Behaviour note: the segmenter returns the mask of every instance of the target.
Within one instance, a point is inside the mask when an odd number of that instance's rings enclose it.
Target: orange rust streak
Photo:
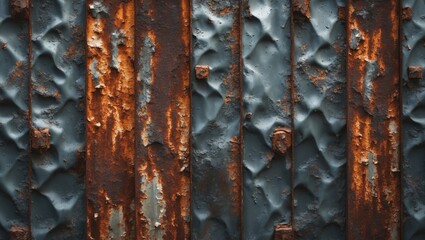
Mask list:
[[[134,70],[132,62],[134,54],[134,2],[114,0],[103,3],[108,12],[103,15],[95,15],[93,1],[89,1],[87,12],[87,42],[88,46],[87,73],[87,166],[87,239],[134,239],[134,214],[132,208],[134,197],[134,137],[134,113],[135,109],[134,88]],[[122,33],[122,41],[116,45],[116,51],[113,50],[114,39],[112,35]],[[117,62],[116,67],[112,66],[114,56]]]
[[[400,215],[399,211],[400,203],[400,177],[398,172],[400,128],[399,123],[399,68],[398,9],[399,1],[377,1],[374,5],[370,5],[367,0],[349,0],[349,14],[348,37],[349,41],[354,41],[351,37],[353,29],[358,29],[362,36],[357,49],[352,49],[350,43],[347,57],[348,77],[348,114],[347,118],[348,136],[348,174],[347,239],[400,239]],[[371,62],[376,62],[376,69],[371,71]],[[362,14],[357,13],[362,10]]]

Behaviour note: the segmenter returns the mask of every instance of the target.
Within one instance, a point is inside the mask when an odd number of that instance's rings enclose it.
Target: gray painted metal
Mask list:
[[[404,0],[402,3],[403,8],[407,7],[411,8],[412,12],[411,19],[405,19],[401,24],[402,32],[402,77],[403,81],[402,92],[403,136],[402,134],[403,150],[402,179],[404,213],[403,220],[403,239],[408,240],[416,240],[425,239],[425,176],[423,171],[425,167],[425,117],[424,113],[425,107],[425,85],[424,78],[409,78],[408,71],[408,66],[414,66],[425,67],[425,49],[424,45],[425,31],[425,22],[423,18],[425,14],[425,1],[419,0]],[[403,9],[404,13],[408,15],[409,9]]]
[[[274,152],[273,147],[272,135],[276,128],[284,127],[290,129],[292,124],[291,111],[290,77],[291,71],[290,6],[290,0],[243,0],[242,45],[243,64],[243,116],[245,116],[243,123],[243,162],[244,166],[243,229],[244,239],[272,239],[276,224],[291,224],[291,210],[292,206],[291,193],[291,150],[282,155]]]
[[[203,0],[194,0],[192,7],[193,53],[193,68],[197,65],[210,65],[209,75],[207,79],[197,79],[193,74],[192,81],[192,239],[240,239],[240,201],[239,176],[240,156],[239,152],[240,136],[239,55],[238,42],[239,14],[239,1],[235,0],[225,1]]]
[[[9,7],[9,1],[2,0],[0,4],[0,107],[0,207],[0,239],[8,239],[12,236],[8,233],[12,227],[16,227],[28,232],[29,228],[29,140],[29,122],[28,124],[29,106],[28,88],[29,82],[29,59],[28,48],[29,44],[28,23],[28,19],[11,17],[11,10]]]
[[[84,161],[85,135],[84,101],[85,97],[85,47],[85,41],[85,0],[68,1],[54,0],[33,0],[31,24],[32,29],[31,92],[32,126],[36,129],[49,129],[50,135],[50,147],[44,151],[32,151],[32,190],[31,218],[33,239],[85,239]]]
[[[346,95],[345,58],[346,54],[345,45],[346,34],[344,21],[338,19],[338,8],[345,6],[345,1],[337,0],[327,1],[312,0],[295,2],[310,2],[309,6],[294,6],[294,85],[295,89],[294,98],[294,124],[295,130],[294,139],[294,226],[297,239],[344,239],[345,234],[346,170],[346,132],[345,109]]]

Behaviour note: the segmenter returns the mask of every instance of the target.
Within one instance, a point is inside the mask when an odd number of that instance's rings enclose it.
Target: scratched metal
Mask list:
[[[33,149],[31,156],[32,164],[31,227],[33,239],[83,239],[85,235],[84,158],[85,144],[85,116],[84,112],[85,86],[85,49],[85,13],[85,0],[70,1],[50,0],[32,0],[31,19],[32,38],[31,81],[31,112],[32,128],[37,129],[48,129],[51,138],[46,139],[48,144],[45,149]],[[32,146],[38,139],[32,138]]]
[[[87,190],[87,239],[135,239],[134,172],[135,142],[135,101],[134,42],[134,1],[128,0],[110,0],[106,1],[90,0],[87,5],[87,66],[87,105],[87,172],[86,176]]]
[[[30,219],[29,214],[30,181],[29,176],[30,165],[29,158],[29,99],[28,95],[29,81],[29,32],[28,19],[20,16],[12,16],[13,8],[12,4],[17,1],[6,1],[2,0],[0,4],[0,107],[0,209],[0,239],[8,239],[13,238],[13,233],[14,229],[20,229],[26,232],[27,236],[29,232],[29,223]]]
[[[171,1],[167,0],[136,0],[136,36],[135,40],[136,84],[136,137],[137,149],[135,162],[136,180],[136,222],[137,228],[136,239],[190,239],[190,173],[189,169],[190,99],[190,9],[188,0]]]
[[[294,0],[293,5],[294,71],[294,193],[294,228],[298,239],[344,239],[345,229],[346,145],[345,100],[346,96],[345,59],[346,54],[345,45],[345,22],[338,14],[345,5],[345,0],[322,1],[318,0]]]
[[[400,73],[399,9],[399,1],[375,0],[348,0],[348,31],[347,78],[347,95],[348,99],[347,130],[348,137],[347,150],[347,189],[347,239],[400,239],[400,216],[401,198],[399,161],[401,152],[400,145]]]
[[[273,133],[280,128],[291,129],[291,105],[290,82],[291,61],[290,18],[290,1],[260,0],[244,0],[242,5],[243,13],[242,47],[243,61],[243,140],[244,144],[243,155],[244,172],[243,201],[243,233],[244,239],[272,239],[276,225],[284,223],[291,224],[291,156],[290,145],[284,147],[289,150],[283,154],[273,151]]]
[[[192,239],[239,239],[241,234],[241,191],[240,110],[241,101],[240,90],[240,28],[239,1],[235,0],[224,1],[206,0],[194,0],[192,7],[193,54],[192,69],[197,65],[209,65],[209,74],[206,79],[196,78],[194,73],[192,77],[192,200]]]
[[[417,78],[409,77],[408,66],[425,68],[425,22],[423,18],[425,14],[425,2],[416,0],[402,0],[402,37],[403,41],[402,46],[402,73],[403,85],[402,89],[403,109],[403,151],[402,180],[404,212],[403,219],[403,239],[410,240],[416,240],[425,239],[425,176],[423,172],[424,167],[425,147],[425,83],[423,77]]]

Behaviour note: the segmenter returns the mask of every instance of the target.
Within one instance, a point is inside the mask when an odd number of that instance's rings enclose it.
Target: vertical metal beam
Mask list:
[[[31,57],[31,140],[32,180],[31,221],[32,235],[34,239],[58,239],[63,238],[82,239],[85,235],[84,161],[85,143],[85,116],[84,112],[85,92],[85,47],[85,11],[85,0],[70,1],[50,0],[32,0],[31,19],[32,38]]]
[[[136,220],[137,226],[136,239],[190,239],[190,167],[189,163],[190,139],[190,15],[189,0],[136,0],[136,21],[135,25],[136,33],[136,94],[136,147],[137,151],[135,160],[136,188]]]
[[[244,167],[243,228],[243,235],[245,239],[273,239],[276,225],[285,224],[291,224],[292,197],[291,190],[291,175],[292,161],[291,140],[292,130],[290,79],[291,70],[290,9],[290,1],[256,0],[243,0],[242,36],[243,74],[243,161]]]
[[[202,67],[195,68],[201,72],[192,76],[192,199],[192,239],[239,239],[241,234],[241,134],[240,125],[241,86],[240,63],[240,12],[239,1],[235,0],[224,1],[208,0],[194,0],[192,28],[193,34],[193,67],[200,65],[208,66],[209,72],[205,79],[206,72],[202,71]]]
[[[23,239],[30,239],[30,172],[29,149],[29,92],[29,46],[30,33],[29,28],[29,1],[9,0],[0,2],[0,110],[0,204],[1,208],[0,215],[0,239],[15,239],[19,236]]]
[[[404,211],[403,226],[403,239],[425,239],[425,216],[423,207],[425,204],[425,176],[423,171],[424,167],[425,147],[425,117],[423,114],[425,107],[425,85],[423,71],[425,67],[424,50],[425,26],[422,18],[425,14],[425,2],[416,0],[403,0],[401,16],[402,17],[401,36],[402,42],[402,74],[403,84],[402,88],[403,116],[403,149],[402,182]]]
[[[294,63],[293,69],[294,87],[294,205],[294,228],[297,239],[343,239],[345,235],[346,165],[346,120],[346,90],[345,62],[346,52],[346,32],[344,16],[340,16],[339,12],[344,12],[346,1],[336,0],[323,1],[311,0],[293,0],[293,13]]]
[[[399,74],[400,55],[399,50],[399,1],[375,0],[349,0],[348,9],[348,53],[347,58],[348,94],[348,113],[347,117],[348,139],[348,152],[347,239],[400,239],[400,172],[399,167],[400,151],[399,147],[400,133],[400,122],[399,91],[400,87]]]
[[[135,85],[133,60],[134,56],[134,0],[110,0],[106,1],[90,0],[87,5],[87,67],[88,71],[87,90],[87,180],[87,239],[135,239],[134,186],[134,160],[135,152],[134,137],[135,121],[134,117],[135,109]]]

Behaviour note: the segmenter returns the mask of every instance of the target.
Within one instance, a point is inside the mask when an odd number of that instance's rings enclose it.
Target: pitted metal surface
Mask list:
[[[12,7],[14,0],[0,2],[0,110],[0,210],[0,239],[11,239],[17,231],[23,232],[24,236],[29,237],[29,211],[30,183],[29,140],[29,99],[28,95],[29,81],[29,38],[28,19],[16,17],[12,17]]]
[[[261,0],[244,0],[242,5],[243,13],[242,23],[243,89],[243,147],[244,184],[243,189],[243,233],[244,239],[272,239],[276,225],[284,223],[291,224],[291,150],[291,105],[290,82],[291,61],[290,16],[290,1]]]
[[[414,240],[425,239],[425,176],[423,172],[425,165],[424,159],[425,153],[425,84],[423,76],[413,75],[409,72],[409,68],[425,68],[425,62],[424,56],[425,52],[424,42],[425,36],[425,22],[423,18],[425,14],[425,2],[417,0],[402,0],[403,12],[410,13],[402,22],[402,55],[403,59],[402,64],[402,81],[403,85],[402,90],[403,108],[403,153],[402,178],[403,200],[404,211],[403,218],[403,239],[410,240]]]
[[[31,226],[33,239],[83,239],[85,235],[85,197],[84,193],[85,147],[85,116],[84,112],[85,86],[85,47],[85,12],[85,0],[68,1],[52,0],[32,0],[31,19],[32,36],[31,83],[31,115],[32,125],[40,137],[39,141],[46,141],[40,151],[33,151],[31,157],[32,163]],[[35,137],[30,141],[38,141]]]
[[[192,230],[192,239],[240,239],[241,213],[241,189],[240,118],[240,39],[240,16],[239,1],[235,0],[218,1],[214,0],[194,0],[192,7],[192,27],[193,35],[192,70],[197,65],[210,65],[208,79],[198,79],[192,73]]]
[[[343,239],[345,232],[346,142],[345,125],[346,105],[346,87],[345,66],[346,49],[345,38],[346,32],[344,20],[339,19],[339,9],[347,4],[342,0],[323,1],[315,0],[293,0],[294,76],[294,164],[294,226],[296,234],[296,239]]]

